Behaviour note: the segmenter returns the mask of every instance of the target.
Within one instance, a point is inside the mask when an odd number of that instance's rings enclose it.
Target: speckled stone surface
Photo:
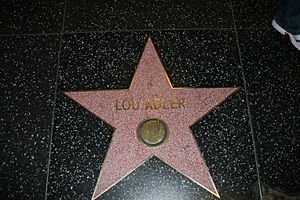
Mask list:
[[[61,32],[62,20],[63,18],[64,0],[59,0],[41,1],[35,0],[31,1],[23,0],[2,0],[0,8],[0,35],[5,34],[19,34],[24,33],[28,34],[43,33],[54,33]]]
[[[191,0],[187,1],[181,0],[174,1],[170,0],[156,0],[152,1],[142,0],[127,0],[123,1],[117,0],[114,1],[94,0],[89,1],[79,0],[68,1],[67,6],[65,29],[67,32],[86,31],[129,30],[152,29],[159,29],[206,28],[233,28],[233,23],[229,1],[215,0],[216,1],[204,0]]]
[[[271,23],[276,13],[277,6],[279,1],[275,0],[250,0],[244,1],[236,0],[232,0],[235,20],[236,26],[238,28],[249,28],[254,29],[258,28],[262,29],[270,29],[271,27]]]
[[[48,199],[55,199],[67,194],[68,199],[78,198],[91,199],[100,170],[99,168],[104,160],[113,131],[112,127],[97,118],[62,94],[65,91],[122,88],[128,88],[146,40],[148,33],[134,33],[107,34],[81,34],[64,37],[63,50],[60,72],[58,108],[55,123],[55,130],[53,136],[53,151],[50,170]],[[208,168],[214,172],[212,176],[221,197],[233,199],[257,199],[257,182],[254,157],[247,117],[245,94],[242,89],[239,93],[228,99],[232,103],[224,103],[200,122],[205,124],[207,119],[213,120],[206,126],[207,130],[202,132],[198,122],[193,128],[195,136],[205,159],[209,162]],[[156,32],[151,34],[169,74],[175,86],[192,86],[194,79],[196,87],[209,87],[240,86],[242,82],[242,72],[237,63],[238,57],[233,32],[229,31],[212,32],[208,34],[197,31],[184,31],[182,32]],[[138,169],[102,195],[97,199],[138,199],[141,195],[145,198],[154,199],[178,199],[182,196],[186,199],[218,199],[208,192],[155,158],[152,158]],[[206,50],[219,45],[218,41],[209,39],[222,37],[222,48],[214,49],[211,54]],[[198,46],[191,45],[189,38],[194,38],[195,42],[200,41]],[[181,76],[170,75],[171,70],[181,72]],[[187,194],[179,195],[175,188],[185,188],[181,191]],[[115,74],[110,74],[107,68],[117,70]],[[152,184],[146,185],[148,177]],[[206,72],[204,66],[211,66]],[[244,152],[239,157],[236,152]],[[177,63],[175,66],[168,64],[172,62]],[[162,189],[155,184],[163,185]],[[120,75],[117,71],[124,71]],[[86,145],[90,148],[81,148]],[[224,120],[222,124],[217,121]],[[127,51],[132,47],[132,52]],[[202,68],[205,73],[200,73]],[[225,78],[228,82],[222,82]],[[226,154],[232,152],[231,156]],[[134,57],[136,61],[131,61]],[[215,138],[220,138],[221,142]],[[89,176],[84,176],[87,172]],[[166,185],[161,184],[166,181]]]
[[[0,165],[0,195],[1,199],[5,199],[5,195],[9,199],[43,199],[44,197],[48,163],[49,143],[51,128],[52,112],[54,96],[55,77],[57,66],[57,55],[59,38],[54,36],[47,37],[43,36],[35,37],[6,37],[0,38],[0,47],[1,51],[0,62],[0,85],[1,89],[0,106]]]
[[[300,60],[299,51],[293,47],[288,40],[275,31],[240,31],[239,34],[243,59],[244,64],[252,116],[254,132],[256,137],[258,158],[259,159],[261,180],[270,186],[279,188],[283,193],[290,194],[299,193],[300,189],[300,159],[299,155],[300,143],[300,106],[299,102],[300,88]]]

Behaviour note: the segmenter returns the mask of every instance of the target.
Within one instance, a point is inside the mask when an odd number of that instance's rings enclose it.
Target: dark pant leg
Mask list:
[[[300,0],[280,0],[279,2],[279,6],[278,11],[275,17],[276,22],[287,31],[293,34],[300,34]]]

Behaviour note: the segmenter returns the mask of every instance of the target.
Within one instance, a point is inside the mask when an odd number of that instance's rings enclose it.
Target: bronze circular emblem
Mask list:
[[[137,130],[138,136],[138,137],[142,142],[148,146],[153,147],[161,145],[166,139],[168,134],[168,128],[165,122],[160,119],[156,118],[148,118],[140,123]]]

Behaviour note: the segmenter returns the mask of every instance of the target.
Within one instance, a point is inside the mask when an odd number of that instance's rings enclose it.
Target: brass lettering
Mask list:
[[[157,98],[149,99],[143,102],[144,103],[146,103],[141,106],[145,106],[145,110],[151,109],[150,110],[170,109],[184,109],[186,105],[186,99],[183,97],[174,98],[176,97],[170,97],[172,98],[166,98],[168,99],[162,98],[163,99]],[[127,100],[129,99],[119,100],[115,100],[115,109],[118,110],[136,110],[140,109],[141,102],[142,102],[140,98],[138,99],[133,99]]]
[[[123,109],[119,108],[118,101],[117,99],[116,102],[116,110],[121,110]]]
[[[147,100],[146,106],[145,109],[146,111],[149,107],[152,111],[153,110],[151,100]]]
[[[177,104],[179,104],[175,101],[178,99],[171,97],[173,98],[170,98],[171,109],[172,108],[177,108]]]
[[[162,101],[162,108],[164,109],[168,109],[170,108],[166,106],[166,100],[164,98]]]
[[[122,108],[125,110],[129,110],[131,106],[130,103],[131,102],[127,100],[123,100],[122,104]],[[126,101],[127,105],[126,107],[125,103]]]
[[[155,98],[153,101],[154,103],[154,109],[157,110],[160,108],[161,108],[161,106],[160,99]]]
[[[178,106],[179,104],[179,108],[180,110],[181,106],[184,108],[185,108],[185,104],[184,106],[185,102],[185,98],[180,98],[179,101]]]
[[[138,110],[140,105],[140,100],[136,100],[136,101],[135,103],[134,99],[132,99],[132,106],[133,110]],[[134,104],[137,103],[137,105]],[[135,108],[135,106],[136,106],[136,107]]]

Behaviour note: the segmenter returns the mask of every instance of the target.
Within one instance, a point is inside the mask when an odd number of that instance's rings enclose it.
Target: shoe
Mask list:
[[[275,20],[275,18],[272,22],[272,26],[279,32],[284,35],[285,35],[289,36],[290,40],[295,47],[299,50],[300,50],[300,35],[294,35],[290,33],[280,26]]]

